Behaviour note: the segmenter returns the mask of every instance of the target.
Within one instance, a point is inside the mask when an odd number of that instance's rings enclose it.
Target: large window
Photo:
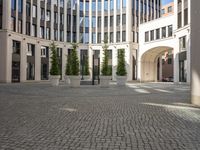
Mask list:
[[[150,40],[153,41],[154,39],[154,30],[151,30],[150,33]]]
[[[160,29],[156,29],[156,40],[160,39]]]
[[[184,11],[184,25],[187,25],[188,23],[188,8],[185,8]]]
[[[126,0],[122,0],[122,7],[125,8],[126,6]]]
[[[11,8],[12,10],[16,10],[16,0],[11,0]]]
[[[180,11],[178,14],[178,28],[182,27],[182,13]]]
[[[149,40],[149,31],[145,32],[145,42],[148,42]]]
[[[166,38],[166,27],[162,27],[162,38]]]
[[[122,42],[125,42],[126,40],[126,31],[122,31]]]
[[[110,9],[111,11],[114,10],[114,0],[110,0]]]
[[[26,16],[30,16],[31,14],[31,5],[28,1],[26,4]]]
[[[32,13],[34,19],[35,18],[37,17],[37,6],[35,5],[33,5],[33,15]]]
[[[23,12],[23,0],[18,0],[18,12],[21,13]]]
[[[182,36],[184,37],[179,38],[179,45],[180,51],[182,51],[186,50],[186,36]]]
[[[120,0],[116,0],[117,10],[121,9],[120,8]]]
[[[173,28],[171,24],[169,27],[168,25],[168,37],[171,37],[173,33]]]
[[[120,31],[117,31],[116,34],[116,42],[120,42]]]

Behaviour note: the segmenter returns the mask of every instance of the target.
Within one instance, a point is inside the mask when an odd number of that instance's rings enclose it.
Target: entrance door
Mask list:
[[[12,62],[12,82],[20,82],[20,62]]]
[[[95,81],[98,81],[98,85],[100,80],[99,78],[100,72],[100,51],[98,50],[94,50],[93,59],[93,74],[92,78],[93,82],[93,86],[95,83]]]
[[[186,78],[187,74],[186,69],[186,61],[182,60],[183,61],[179,61],[179,81],[182,82],[186,82]]]

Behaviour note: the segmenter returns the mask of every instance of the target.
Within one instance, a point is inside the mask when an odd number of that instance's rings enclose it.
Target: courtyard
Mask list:
[[[190,86],[186,84],[158,83],[130,83],[125,87],[118,87],[113,83],[110,88],[101,88],[98,86],[88,86],[84,85],[79,88],[71,88],[63,84],[57,87],[53,87],[48,83],[17,83],[15,84],[0,84],[0,150],[144,150],[198,150],[200,147],[200,108],[194,106],[190,104]]]

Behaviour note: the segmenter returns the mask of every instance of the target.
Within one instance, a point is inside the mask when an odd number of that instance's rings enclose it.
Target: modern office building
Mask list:
[[[174,14],[168,15],[141,25],[140,26],[139,34],[140,34],[139,44],[138,59],[138,79],[145,81],[161,81],[164,77],[173,78],[172,80],[175,82],[186,82],[190,83],[190,35],[190,6],[191,0],[174,0]],[[171,68],[172,71],[168,72],[164,72],[163,67],[163,56],[167,54],[171,57],[167,59],[169,64],[172,63]],[[167,74],[171,72],[171,75]]]
[[[50,53],[49,46],[52,41],[56,41],[58,48],[58,54],[61,72],[63,79],[65,71],[66,55],[70,53],[71,46],[70,43],[75,42],[79,43],[78,53],[80,58],[81,63],[86,54],[89,56],[90,72],[92,72],[93,68],[99,68],[96,60],[99,58],[101,63],[102,59],[102,51],[103,39],[108,38],[110,54],[110,61],[109,62],[112,67],[113,79],[115,79],[115,70],[116,66],[117,50],[124,47],[126,54],[126,60],[128,72],[128,80],[133,80],[137,79],[136,73],[137,71],[136,62],[139,36],[138,27],[140,24],[160,17],[160,0],[0,0],[0,54],[0,82],[24,82],[30,80],[40,81],[41,80],[48,80],[49,76],[50,60]],[[93,54],[95,59],[93,62]]]

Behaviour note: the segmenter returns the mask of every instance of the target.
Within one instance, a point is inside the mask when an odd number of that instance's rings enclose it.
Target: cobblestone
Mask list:
[[[53,87],[46,83],[23,83],[19,84],[0,84],[0,150],[145,150],[200,150],[200,109],[189,104],[190,95],[189,93],[190,87],[187,85],[179,85],[159,83],[148,83],[144,84],[134,83],[130,83],[125,87],[118,87],[114,84],[109,88],[101,88],[97,86],[83,86],[80,88],[70,88],[64,85]]]

